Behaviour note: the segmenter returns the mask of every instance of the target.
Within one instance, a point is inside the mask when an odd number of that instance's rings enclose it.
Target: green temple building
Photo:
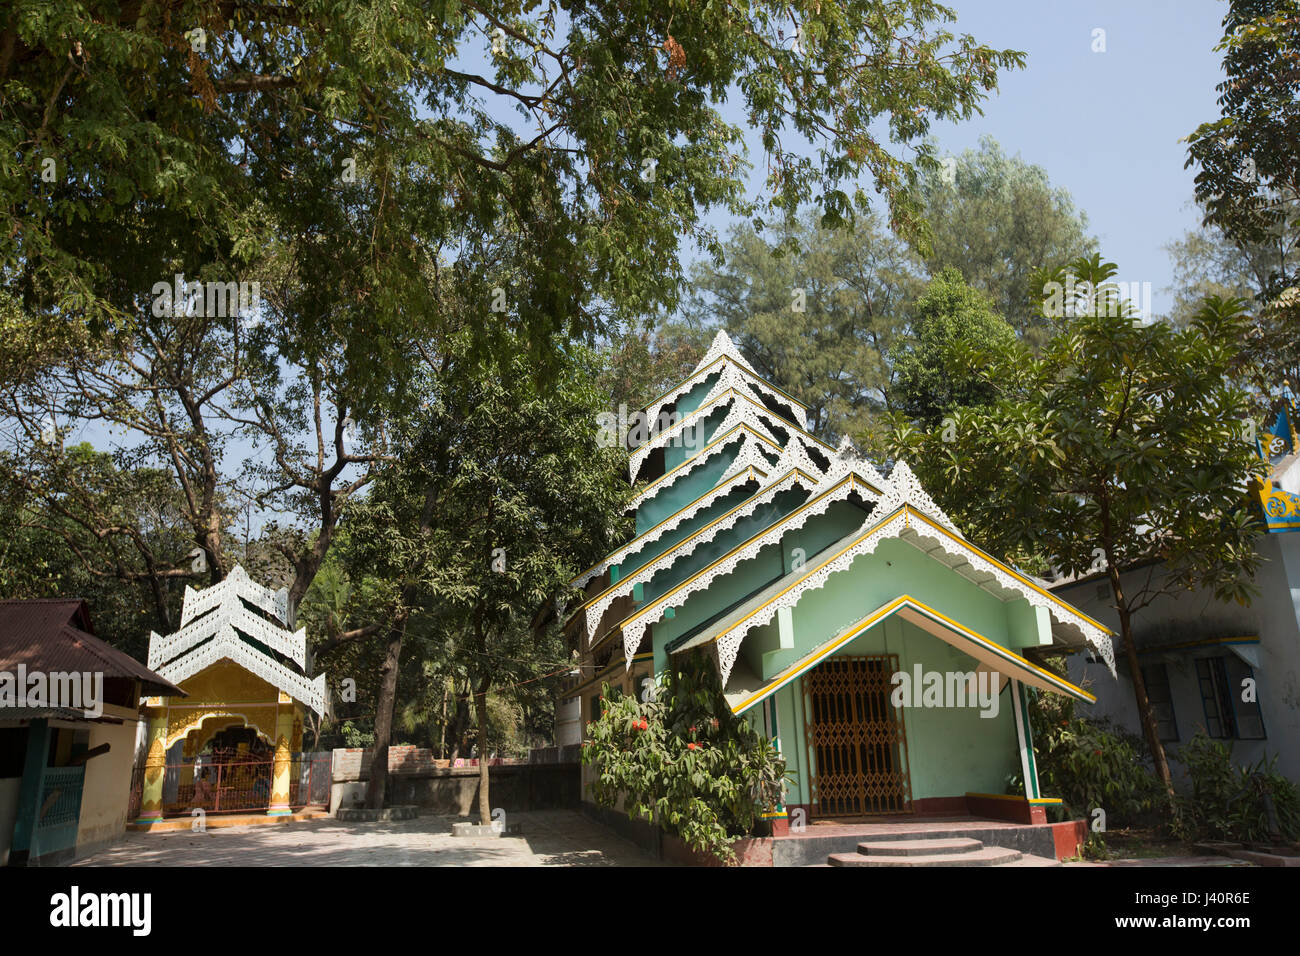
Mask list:
[[[1049,797],[1038,790],[1027,695],[1052,692],[1091,702],[1094,697],[1042,666],[1043,657],[1080,649],[1115,670],[1110,630],[966,539],[901,460],[884,470],[857,456],[847,442],[835,449],[808,432],[805,407],[757,374],[724,332],[719,333],[693,374],[642,410],[647,427],[633,430],[629,464],[636,535],[577,579],[586,596],[564,627],[581,656],[580,671],[564,694],[583,728],[597,714],[603,684],[635,694],[683,654],[706,652],[715,663],[727,703],[779,746],[793,777],[782,813],[790,821],[899,815],[968,814],[1030,823],[1043,822]]]

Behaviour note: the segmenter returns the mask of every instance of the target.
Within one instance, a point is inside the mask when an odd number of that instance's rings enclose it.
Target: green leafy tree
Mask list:
[[[905,305],[917,290],[916,263],[903,243],[887,233],[876,216],[860,217],[852,232],[824,229],[810,213],[792,225],[772,230],[768,238],[746,225],[734,229],[719,262],[701,262],[694,269],[686,322],[706,337],[715,326],[723,326],[751,360],[758,373],[809,406],[809,428],[836,434],[863,429],[871,411],[888,404],[890,372],[885,356],[905,325]]]
[[[1249,353],[1260,371],[1258,384],[1262,392],[1273,393],[1284,376],[1294,383],[1300,364],[1295,329],[1300,322],[1300,145],[1294,131],[1300,123],[1300,75],[1295,68],[1300,51],[1300,4],[1293,0],[1232,0],[1223,22],[1224,35],[1216,50],[1223,53],[1224,81],[1218,85],[1221,118],[1201,125],[1188,136],[1188,166],[1196,166],[1195,196],[1203,211],[1203,224],[1237,248],[1238,255],[1231,272],[1247,272],[1253,292],[1261,305],[1256,315]]]
[[[1251,330],[1244,343],[1245,358],[1252,371],[1251,379],[1263,403],[1275,397],[1281,381],[1300,382],[1300,340],[1295,331],[1300,322],[1300,288],[1293,286],[1274,294],[1278,276],[1300,275],[1300,204],[1287,208],[1283,221],[1271,226],[1266,241],[1233,241],[1218,226],[1208,226],[1186,233],[1183,238],[1166,246],[1173,267],[1172,302],[1169,319],[1176,324],[1184,324],[1198,311],[1206,297],[1239,298],[1257,303]]]
[[[166,471],[129,462],[129,456],[100,453],[81,442],[52,457],[33,457],[23,461],[0,453],[0,594],[7,598],[86,598],[99,637],[142,658],[150,627],[168,632],[176,626],[183,584],[200,582],[186,553],[194,546],[188,534],[184,503]]]
[[[510,316],[525,345],[554,359],[553,338],[596,331],[611,304],[642,314],[674,301],[680,277],[677,251],[683,235],[711,242],[703,218],[712,206],[748,214],[741,129],[721,115],[725,99],[737,100],[764,153],[773,206],[791,211],[814,199],[835,222],[869,203],[863,183],[874,182],[899,229],[918,229],[915,172],[932,158],[924,137],[934,122],[970,118],[1006,69],[1022,67],[1024,56],[948,30],[955,12],[930,0],[803,0],[747,6],[649,2],[584,4],[472,2],[435,7],[412,0],[371,5],[182,0],[149,4],[14,0],[0,16],[0,200],[12,229],[0,230],[3,280],[36,315],[77,317],[104,331],[133,321],[143,292],[181,266],[190,275],[211,267],[238,276],[274,237],[300,242],[316,253],[306,273],[337,277],[335,259],[365,262],[346,287],[311,282],[313,288],[355,293],[334,318],[337,331],[381,369],[399,355],[405,330],[420,316],[439,329],[447,315],[420,309],[420,276],[505,220],[538,270],[508,292]],[[504,320],[476,326],[478,345],[499,344]],[[477,275],[477,298],[485,306],[499,279]],[[891,143],[916,147],[912,163],[890,150]]]
[[[1186,140],[1189,144],[1187,166],[1197,166],[1196,199],[1204,209],[1204,224],[1219,229],[1232,241],[1247,248],[1250,244],[1282,244],[1285,254],[1276,257],[1263,288],[1264,299],[1271,300],[1296,283],[1295,261],[1291,253],[1297,238],[1295,226],[1300,195],[1300,142],[1294,134],[1300,123],[1300,76],[1294,67],[1300,51],[1300,4],[1293,0],[1233,0],[1223,21],[1224,37],[1215,49],[1224,54],[1225,81],[1218,85],[1221,118],[1198,127]]]
[[[1090,289],[1087,309],[1076,303],[1062,316],[1043,316],[1061,327],[1041,358],[996,369],[1004,389],[995,403],[953,411],[952,429],[924,431],[905,420],[896,420],[886,450],[913,463],[922,480],[966,532],[998,553],[1036,555],[1042,572],[1048,562],[1064,575],[1105,574],[1119,619],[1121,645],[1154,767],[1173,804],[1172,779],[1138,662],[1133,618],[1157,596],[1191,587],[1208,587],[1221,599],[1249,600],[1259,558],[1253,543],[1261,525],[1245,499],[1245,489],[1263,467],[1248,440],[1249,396],[1240,383],[1241,341],[1249,324],[1240,301],[1210,300],[1184,329],[1136,322],[1108,280],[1117,269],[1095,256],[1070,265],[1078,287]]]
[[[978,148],[947,159],[936,169],[927,170],[922,180],[921,194],[924,213],[933,230],[932,250],[924,258],[932,276],[949,267],[958,269],[969,285],[990,295],[994,311],[1003,316],[1032,347],[1041,348],[1046,336],[1037,304],[1042,292],[1034,287],[1033,276],[1042,269],[1092,252],[1096,242],[1089,236],[1086,214],[1077,209],[1068,191],[1052,185],[1044,168],[1007,155],[994,139],[982,137]]]
[[[910,335],[898,345],[892,358],[894,381],[891,390],[893,408],[927,428],[935,426],[950,408],[986,404],[994,398],[997,387],[988,374],[996,359],[1005,362],[1017,352],[1016,331],[992,310],[987,295],[968,286],[957,269],[947,268],[934,278],[914,306]]]
[[[348,523],[351,546],[346,560],[352,577],[371,576],[385,592],[387,647],[374,727],[376,754],[367,800],[372,807],[382,805],[386,764],[403,644],[410,626],[425,614],[454,641],[456,661],[467,676],[477,720],[481,776],[480,817],[490,824],[487,697],[494,689],[569,666],[554,629],[534,627],[534,614],[567,597],[568,580],[611,546],[622,526],[618,514],[627,489],[618,467],[624,453],[601,445],[596,423],[602,404],[593,355],[573,347],[563,375],[551,383],[539,383],[523,350],[509,360],[475,355],[470,332],[427,350],[421,385],[428,399],[394,424],[396,455]]]

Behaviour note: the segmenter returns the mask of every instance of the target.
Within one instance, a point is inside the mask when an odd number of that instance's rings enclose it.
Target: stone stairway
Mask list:
[[[998,847],[985,847],[982,841],[970,838],[924,838],[903,840],[878,840],[859,843],[856,852],[830,854],[828,858],[828,866],[891,867],[961,866],[1057,866],[1057,861],[1024,854],[1020,851]]]

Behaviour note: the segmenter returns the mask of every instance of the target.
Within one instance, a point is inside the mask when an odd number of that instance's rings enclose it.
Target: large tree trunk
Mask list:
[[[1131,615],[1125,599],[1118,569],[1110,563],[1109,576],[1120,620],[1122,638],[1126,658],[1131,674],[1137,707],[1148,748],[1151,754],[1156,772],[1165,790],[1171,812],[1175,809],[1175,793],[1165,751],[1159,736],[1158,724],[1149,700],[1133,636]]]
[[[369,781],[366,796],[366,807],[370,809],[381,809],[384,803],[388,771],[388,757],[399,670],[400,656],[407,616],[403,614],[395,621],[390,629],[375,717],[375,735]]]
[[[478,729],[479,779],[479,801],[480,823],[485,826],[490,825],[492,821],[489,788],[489,773],[487,744],[488,740],[487,711],[486,695],[491,681],[485,677],[479,684],[474,700]]]

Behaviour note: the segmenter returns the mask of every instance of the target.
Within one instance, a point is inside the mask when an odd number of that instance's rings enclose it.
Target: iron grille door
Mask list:
[[[812,778],[815,813],[822,816],[848,816],[910,812],[905,733],[902,717],[891,704],[891,675],[897,671],[897,655],[867,656],[842,656],[829,659],[804,676],[806,729],[810,757],[813,761]]]

